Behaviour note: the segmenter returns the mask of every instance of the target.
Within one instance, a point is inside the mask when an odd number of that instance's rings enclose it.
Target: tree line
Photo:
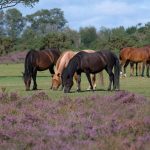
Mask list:
[[[43,9],[38,11],[32,14],[24,16],[20,11],[15,8],[9,9],[5,11],[1,10],[0,13],[0,55],[8,53],[12,51],[21,50],[25,50],[34,49],[39,50],[44,48],[48,48],[55,47],[59,48],[63,51],[65,49],[71,49],[75,50],[84,49],[110,49],[118,53],[121,48],[131,46],[135,47],[139,47],[150,44],[150,21],[144,25],[140,23],[134,26],[126,28],[122,26],[114,28],[106,28],[101,26],[98,30],[93,26],[86,27],[82,27],[77,31],[70,28],[62,10],[58,8],[50,9],[51,10]]]

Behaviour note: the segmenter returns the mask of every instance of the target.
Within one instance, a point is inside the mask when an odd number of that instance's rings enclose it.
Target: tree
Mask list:
[[[9,8],[7,7],[12,7],[20,3],[24,4],[23,5],[32,7],[35,3],[39,2],[39,0],[1,0],[0,3],[0,9]]]
[[[12,40],[8,37],[4,37],[6,38],[0,38],[0,55],[5,54],[6,54],[12,50],[13,45]]]
[[[21,49],[37,49],[37,50],[41,48],[42,46],[43,48],[43,39],[42,41],[43,37],[37,36],[36,32],[29,27],[27,27],[24,31],[22,35],[22,39],[20,43],[21,45],[19,46],[23,48]]]
[[[23,29],[25,24],[24,19],[20,11],[16,9],[10,9],[6,11],[5,18],[6,27],[7,31],[7,35],[9,36],[14,40],[19,37]]]
[[[80,28],[80,31],[79,31],[81,38],[81,43],[83,46],[83,48],[92,48],[92,44],[97,38],[96,28],[94,27],[86,27],[84,28]]]
[[[96,49],[110,49],[110,43],[111,29],[105,27],[101,27],[99,33],[98,31],[98,36],[96,44]]]
[[[35,31],[40,35],[44,35],[48,33],[49,32],[53,32],[61,30],[65,25],[67,22],[65,18],[64,17],[64,12],[57,8],[53,8],[55,9],[47,10],[46,9],[38,11],[33,14],[29,15],[26,16],[27,20],[31,25],[31,28]]]
[[[67,37],[68,40],[70,44],[69,43],[69,48],[74,49],[79,49],[81,42],[80,34],[76,31],[71,29],[68,27],[66,27],[63,31],[63,32]]]
[[[5,34],[4,21],[4,12],[2,11],[0,11],[0,37],[3,37]]]

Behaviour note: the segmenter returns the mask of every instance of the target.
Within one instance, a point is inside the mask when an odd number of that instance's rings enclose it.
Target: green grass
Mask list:
[[[1,64],[0,67],[0,88],[5,87],[7,92],[11,92],[16,91],[23,96],[31,95],[35,93],[36,92],[43,91],[47,93],[52,99],[58,99],[64,96],[77,97],[89,96],[90,95],[94,92],[86,91],[86,89],[88,86],[88,82],[84,74],[82,74],[82,78],[81,85],[83,92],[79,93],[75,92],[65,95],[62,91],[54,91],[50,90],[51,80],[50,74],[48,70],[47,71],[39,72],[38,73],[37,82],[39,91],[30,91],[26,92],[22,78],[22,73],[24,69],[24,68],[23,64]],[[138,93],[147,97],[150,98],[150,78],[144,77],[146,78],[138,77],[128,77],[120,80],[120,82],[121,90],[125,90],[133,92]],[[114,93],[115,92],[110,92],[106,91],[108,84],[108,76],[105,72],[104,74],[105,80],[105,86],[103,87],[102,88],[99,84],[98,75],[97,78],[97,89],[99,89],[93,93],[99,94],[102,95],[106,95]],[[76,89],[76,84],[74,84],[73,88],[72,86],[72,91],[75,91]]]

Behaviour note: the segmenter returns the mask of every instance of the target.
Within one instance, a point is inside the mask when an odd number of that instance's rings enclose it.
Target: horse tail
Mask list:
[[[120,65],[118,57],[115,55],[114,56],[115,60],[114,71],[114,75],[115,89],[116,87],[119,91],[120,87]]]
[[[30,73],[31,73],[32,68],[32,64],[31,66],[33,59],[33,54],[34,50],[30,50],[27,54],[25,58],[25,73],[29,74]]]

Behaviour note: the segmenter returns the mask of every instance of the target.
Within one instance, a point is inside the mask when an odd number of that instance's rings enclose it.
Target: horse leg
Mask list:
[[[130,61],[128,60],[127,60],[124,66],[124,77],[126,77],[126,68],[128,65]]]
[[[96,87],[96,74],[93,74],[92,77],[92,82],[93,88],[95,91]]]
[[[37,90],[37,85],[36,80],[37,70],[34,70],[33,75],[32,73],[33,85],[33,90]]]
[[[120,76],[121,78],[123,74],[122,69],[123,63],[124,65],[123,61],[121,61],[120,66]]]
[[[134,72],[134,63],[132,62],[130,62],[130,76],[133,76]]]
[[[138,67],[139,74],[141,74],[142,67],[142,63],[140,63],[139,62]]]
[[[96,87],[96,74],[92,74],[91,77],[92,75],[92,82],[93,88],[95,91]],[[91,90],[91,85],[89,85],[89,88],[88,86],[87,90]]]
[[[77,86],[77,90],[78,92],[81,91],[81,85],[80,87],[81,81],[81,73],[77,73],[77,84],[78,82]]]
[[[90,84],[90,89],[93,90],[93,87],[90,75],[89,71],[87,71],[85,72],[88,80]]]
[[[109,75],[109,82],[108,91],[112,90],[111,89],[112,81],[113,83],[113,89],[117,88],[116,87],[115,83],[114,82],[114,75],[112,71],[112,69],[107,67],[105,70],[106,70],[106,71]]]
[[[50,67],[49,70],[52,75],[54,75],[55,74],[54,69],[54,65]]]
[[[136,61],[136,76],[138,76],[138,63]]]
[[[78,83],[78,76],[76,72],[74,75],[75,76],[73,76],[76,82],[77,85]]]
[[[49,70],[50,74],[52,74],[52,78],[55,73],[54,70],[54,65],[50,67]],[[50,89],[52,89],[53,85],[51,85]]]
[[[142,71],[142,72],[141,76],[144,77],[145,64],[147,63],[143,62]]]
[[[150,64],[147,63],[147,76],[149,79],[150,75],[149,74]]]

